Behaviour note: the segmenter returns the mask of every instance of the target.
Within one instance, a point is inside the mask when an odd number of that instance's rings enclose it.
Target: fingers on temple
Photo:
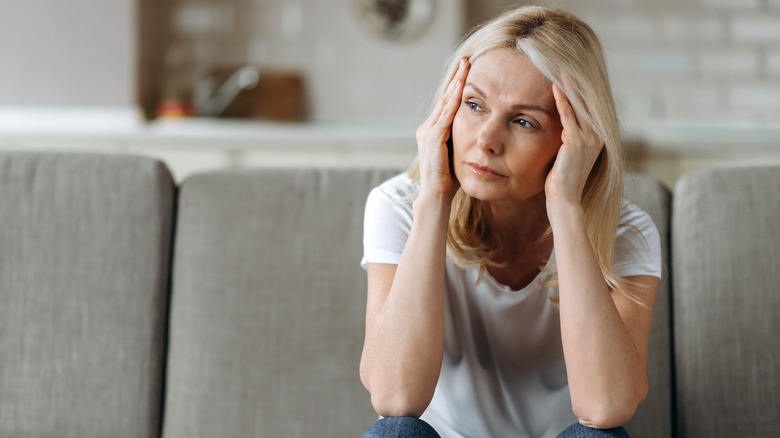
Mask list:
[[[432,112],[423,124],[418,128],[417,133],[418,143],[431,135],[435,138],[441,137],[446,141],[450,134],[449,130],[460,103],[465,80],[469,67],[469,62],[464,58],[460,63],[458,69],[438,101]]]
[[[459,67],[441,98],[439,114],[445,116],[443,121],[448,124],[451,123],[451,120],[460,104],[460,100],[464,86],[465,79],[469,68],[467,60],[463,59],[460,62]]]
[[[567,97],[557,85],[553,83],[553,90],[554,96],[564,131],[571,135],[576,135],[589,143],[594,143],[603,144],[603,140],[591,125],[581,122],[576,111]]]
[[[563,128],[570,131],[575,129],[579,129],[579,124],[575,112],[568,99],[559,87],[553,83],[553,93]]]

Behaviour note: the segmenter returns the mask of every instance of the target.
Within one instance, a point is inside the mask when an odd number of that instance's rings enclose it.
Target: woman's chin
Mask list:
[[[461,187],[464,193],[470,197],[476,199],[486,202],[491,202],[504,199],[504,196],[501,196],[500,190],[498,190],[494,187],[488,187],[484,184],[475,183],[471,181],[464,182],[461,182]]]
[[[508,187],[493,183],[488,183],[466,179],[460,182],[460,186],[464,193],[470,197],[485,202],[495,202],[506,201],[523,202],[539,196],[544,196],[543,188],[529,187],[525,190],[513,190]]]

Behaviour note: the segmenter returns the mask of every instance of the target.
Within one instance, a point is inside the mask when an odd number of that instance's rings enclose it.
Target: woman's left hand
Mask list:
[[[580,206],[582,193],[588,177],[595,162],[604,146],[604,142],[596,132],[588,125],[579,120],[575,111],[568,99],[557,86],[553,84],[553,92],[563,129],[561,136],[562,144],[559,150],[553,166],[546,179],[545,188],[549,213],[550,207],[560,203]]]

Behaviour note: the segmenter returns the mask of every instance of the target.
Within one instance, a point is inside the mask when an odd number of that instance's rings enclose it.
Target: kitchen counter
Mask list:
[[[382,123],[378,122],[319,122],[297,123],[269,122],[253,120],[202,118],[160,119],[150,122],[144,121],[137,110],[122,108],[0,108],[0,141],[39,139],[132,140],[136,141],[166,139],[198,142],[220,140],[244,142],[262,146],[267,142],[281,142],[294,145],[314,142],[350,142],[371,139],[392,142],[414,140],[416,129],[420,121]],[[629,120],[624,122],[625,138],[647,143],[649,147],[662,151],[678,151],[682,149],[708,149],[737,144],[754,147],[780,148],[780,122],[772,124],[744,123],[716,124],[654,120]],[[364,147],[377,147],[367,143]]]
[[[178,180],[193,172],[227,166],[306,166],[313,165],[336,166],[356,166],[371,165],[404,168],[416,154],[416,123],[375,123],[365,122],[343,123],[332,122],[298,123],[267,122],[252,120],[201,118],[162,119],[146,122],[136,111],[120,108],[85,108],[7,109],[0,108],[0,148],[19,150],[29,149],[48,150],[97,151],[120,153],[137,153],[155,156],[166,161]]]
[[[0,108],[0,149],[63,149],[145,153],[158,156],[166,160],[180,177],[190,172],[225,165],[370,165],[404,167],[415,155],[417,120],[406,123],[336,122],[285,123],[249,120],[202,118],[162,119],[150,122],[144,121],[136,110],[123,108]],[[646,163],[635,166],[635,170],[651,173],[668,172],[660,178],[672,182],[679,173],[695,166],[694,162],[709,162],[715,159],[728,163],[780,162],[780,124],[713,124],[644,120],[624,121],[624,136],[632,148],[631,155]],[[689,163],[678,169],[669,170],[670,160]]]
[[[135,142],[167,140],[194,143],[207,143],[216,147],[225,147],[226,143],[246,143],[247,147],[255,146],[260,147],[281,142],[286,145],[303,145],[312,143],[355,142],[374,140],[385,142],[409,141],[414,139],[416,124],[392,123],[367,123],[321,122],[299,123],[271,122],[252,120],[208,118],[204,117],[165,119],[146,122],[134,110],[110,108],[98,109],[70,109],[58,108],[36,109],[0,109],[0,141],[53,140],[120,141],[131,141]],[[377,147],[374,143],[365,147]]]

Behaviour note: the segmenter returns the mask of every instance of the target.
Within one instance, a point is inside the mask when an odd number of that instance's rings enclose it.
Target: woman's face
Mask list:
[[[453,151],[453,165],[456,176],[466,194],[484,201],[520,201],[528,199],[543,191],[546,177],[560,148],[562,127],[552,92],[552,83],[524,56],[506,49],[497,49],[485,53],[473,63],[467,77],[461,104],[455,116],[452,127]]]

